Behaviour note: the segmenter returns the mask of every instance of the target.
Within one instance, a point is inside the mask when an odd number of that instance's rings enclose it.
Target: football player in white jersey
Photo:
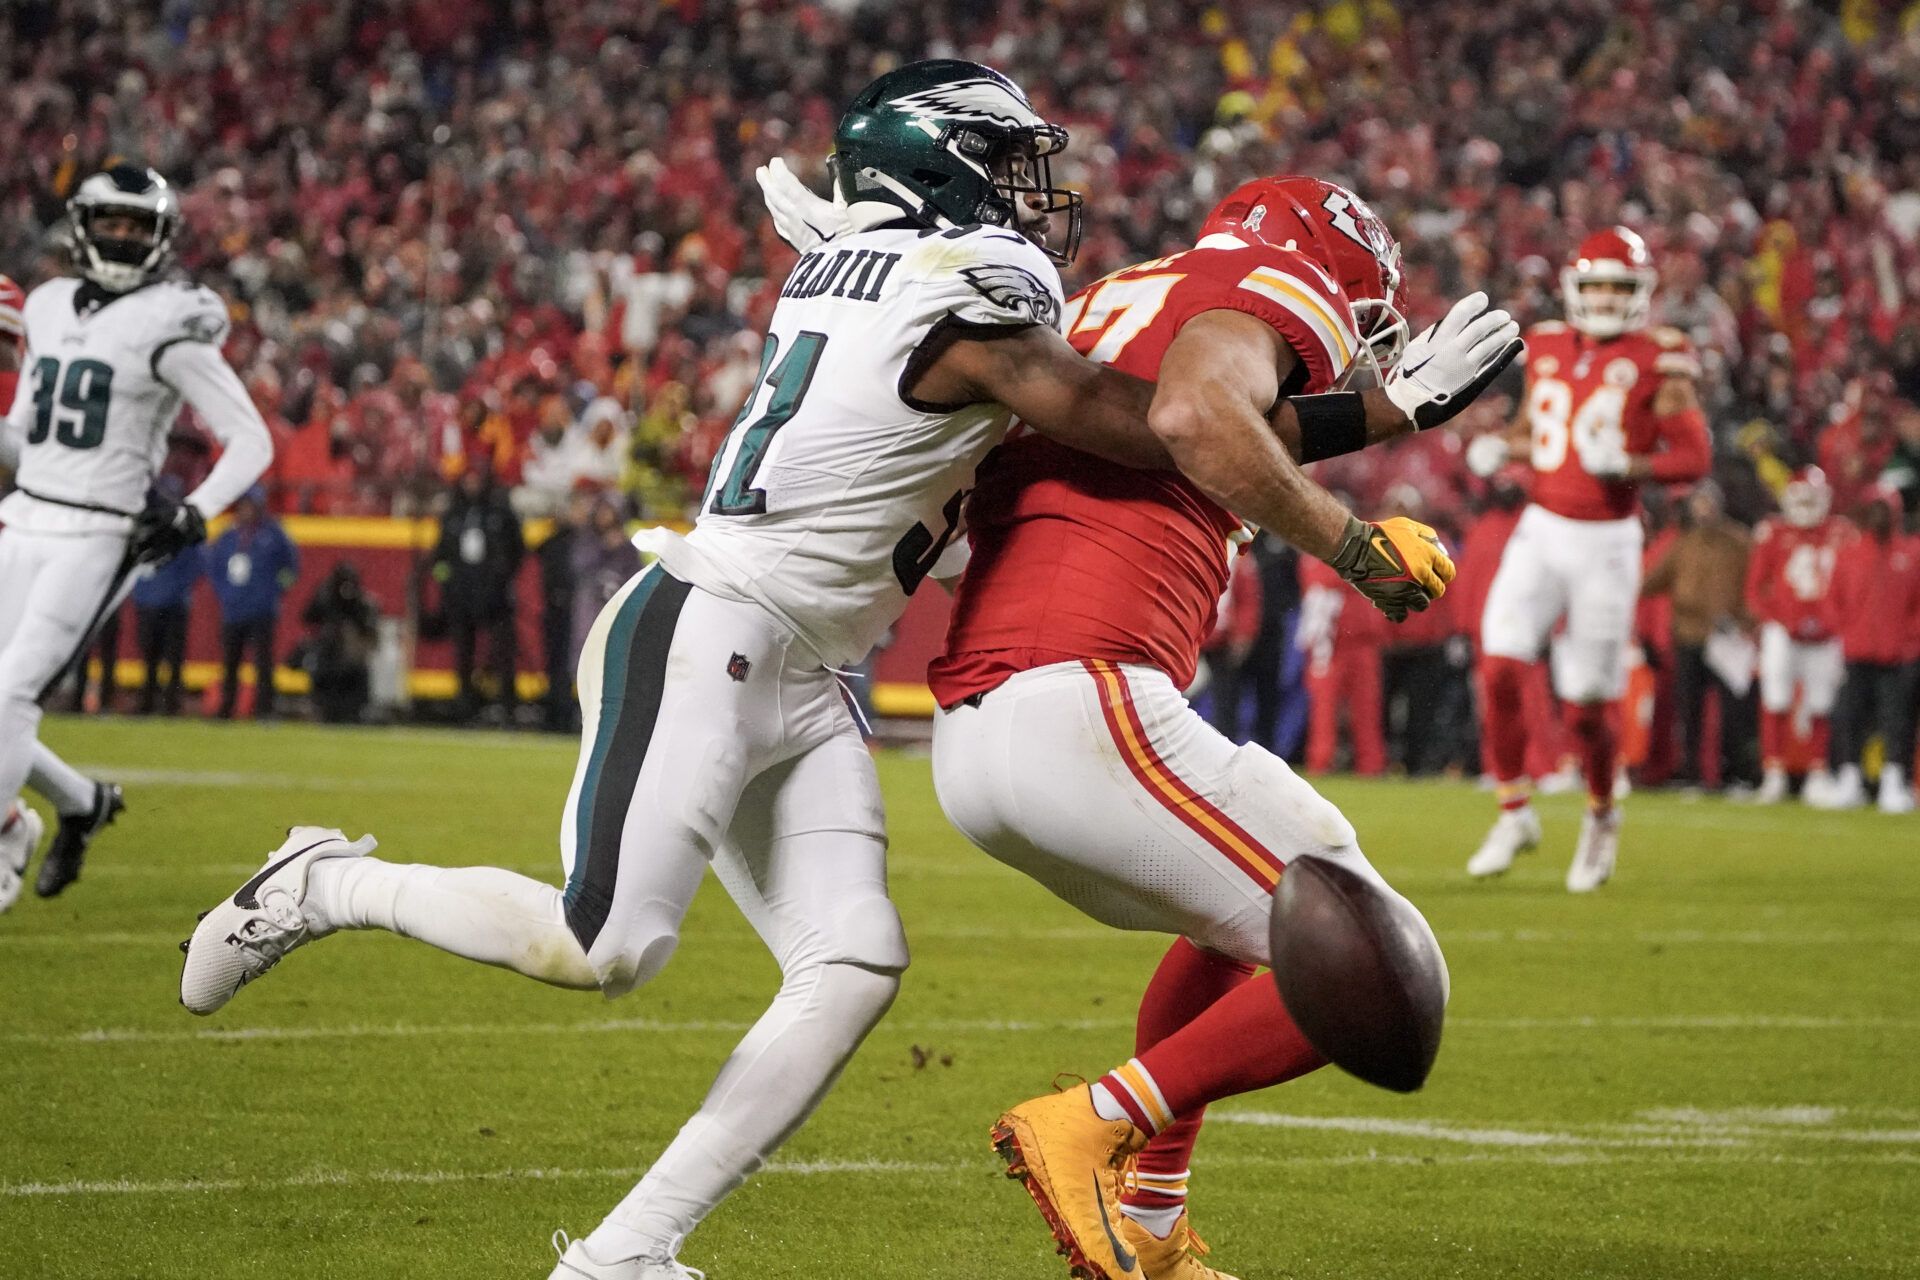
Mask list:
[[[28,295],[23,310],[26,349],[18,391],[0,432],[0,467],[14,472],[15,489],[0,505],[0,815],[9,811],[28,782],[54,804],[61,823],[36,878],[36,893],[52,897],[78,877],[89,840],[123,807],[118,786],[87,779],[37,741],[41,699],[110,608],[117,606],[138,566],[164,559],[205,538],[205,524],[256,481],[272,458],[271,435],[239,379],[219,352],[229,327],[226,305],[213,291],[165,276],[182,220],[177,195],[157,172],[124,163],[85,179],[69,202],[77,275],[48,281]],[[168,436],[182,403],[190,404],[221,445],[222,454],[202,484],[180,504],[154,502],[149,488],[166,454]]]
[[[714,465],[696,527],[686,536],[655,529],[639,539],[659,559],[615,595],[588,634],[577,674],[586,731],[560,831],[565,888],[497,869],[394,865],[368,856],[373,840],[299,826],[256,876],[207,914],[186,945],[181,1002],[209,1014],[297,946],[342,929],[380,928],[556,985],[621,995],[657,975],[675,950],[682,918],[709,863],[780,964],[784,979],[772,1006],[730,1057],[705,1102],[634,1190],[590,1236],[564,1246],[553,1280],[676,1280],[690,1273],[675,1259],[684,1236],[805,1120],[894,996],[909,956],[898,916],[886,893],[881,799],[874,769],[834,673],[870,649],[927,577],[956,573],[961,513],[977,462],[1004,436],[1013,412],[1034,429],[1127,465],[1168,467],[1168,452],[1146,425],[1152,385],[1080,358],[1057,331],[1063,302],[1057,270],[1077,241],[1079,197],[1051,185],[1049,160],[1067,141],[1004,76],[978,64],[937,60],[893,70],[858,94],[836,131],[836,182],[851,229],[802,257],[785,283],[764,344],[761,373]]]

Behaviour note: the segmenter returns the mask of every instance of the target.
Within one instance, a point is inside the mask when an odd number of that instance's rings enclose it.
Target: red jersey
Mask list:
[[[971,559],[956,593],[946,652],[929,666],[929,683],[942,707],[994,688],[1013,673],[1055,663],[1093,658],[1158,666],[1181,688],[1193,681],[1200,644],[1213,630],[1218,602],[1227,589],[1232,544],[1244,541],[1241,523],[1175,471],[1140,471],[1099,459],[1030,432],[1011,438],[983,460],[967,511]],[[1206,246],[1122,270],[1096,283],[1070,300],[1064,326],[1070,342],[1088,357],[1152,381],[1169,346],[1185,322],[1208,311],[1235,309],[1270,323],[1296,352],[1305,381],[1290,394],[1328,390],[1357,350],[1349,305],[1339,287],[1315,263],[1295,251],[1210,237]]]
[[[0,370],[0,417],[4,416],[10,409],[15,395],[20,373],[16,370]]]
[[[1833,634],[1826,609],[1839,550],[1855,533],[1843,520],[1830,518],[1813,527],[1800,527],[1772,517],[1758,525],[1749,561],[1746,585],[1747,610],[1758,620],[1782,625],[1796,641],[1815,642],[1829,639]]]
[[[1884,542],[1862,534],[1848,539],[1837,554],[1827,606],[1828,624],[1841,640],[1846,661],[1897,664],[1920,658],[1920,536],[1895,534]]]
[[[1527,416],[1532,438],[1532,501],[1557,515],[1576,520],[1616,520],[1638,513],[1637,481],[1598,478],[1588,470],[1589,461],[1626,454],[1654,454],[1663,443],[1671,459],[1660,478],[1683,482],[1703,477],[1711,466],[1711,442],[1702,419],[1691,413],[1659,418],[1653,411],[1653,400],[1665,377],[1698,377],[1700,366],[1686,337],[1674,328],[1649,328],[1606,339],[1592,338],[1557,320],[1536,325],[1527,334]]]

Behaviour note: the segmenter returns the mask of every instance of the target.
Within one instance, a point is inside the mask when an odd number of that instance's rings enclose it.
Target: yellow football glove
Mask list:
[[[1420,612],[1441,596],[1457,571],[1435,529],[1405,517],[1396,517],[1373,524],[1351,517],[1341,547],[1329,564],[1393,622],[1403,621],[1409,611]]]

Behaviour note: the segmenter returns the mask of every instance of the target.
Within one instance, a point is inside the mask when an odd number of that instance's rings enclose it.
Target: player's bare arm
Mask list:
[[[1148,410],[1155,396],[1153,383],[1083,358],[1053,328],[1035,325],[1007,333],[952,341],[909,390],[919,400],[939,404],[995,402],[1008,406],[1025,424],[1072,447],[1120,464],[1145,469],[1171,469],[1177,464],[1148,424]]]
[[[1331,560],[1340,550],[1352,514],[1302,471],[1293,453],[1266,420],[1286,377],[1298,362],[1294,351],[1270,324],[1242,312],[1220,310],[1199,315],[1182,327],[1163,360],[1147,423],[1182,473],[1218,504],[1323,560]]]

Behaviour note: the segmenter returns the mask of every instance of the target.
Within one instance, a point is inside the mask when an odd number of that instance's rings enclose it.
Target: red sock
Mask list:
[[[1789,735],[1788,721],[1790,713],[1763,710],[1760,729],[1762,764],[1769,769],[1781,767],[1785,759],[1785,750]]]
[[[1514,784],[1524,776],[1528,736],[1524,704],[1529,665],[1516,659],[1488,655],[1481,658],[1479,665],[1482,705],[1482,724],[1488,747],[1487,753],[1496,780],[1503,784]]]
[[[1219,1000],[1248,981],[1256,971],[1253,966],[1203,951],[1184,938],[1176,940],[1161,962],[1142,999],[1136,1030],[1136,1054],[1143,1054],[1185,1027]],[[1203,1107],[1165,1127],[1138,1156],[1136,1184],[1123,1193],[1122,1203],[1144,1209],[1175,1209],[1184,1204],[1192,1151],[1204,1117]]]
[[[1571,724],[1577,743],[1592,806],[1597,810],[1604,811],[1612,806],[1617,763],[1619,735],[1617,702],[1576,704],[1570,707]]]
[[[1812,718],[1810,734],[1810,754],[1815,770],[1827,767],[1831,736],[1831,722],[1829,716],[1818,716]]]
[[[1113,1097],[1136,1125],[1155,1133],[1221,1099],[1278,1084],[1317,1069],[1326,1061],[1312,1048],[1284,1008],[1273,982],[1258,980],[1242,984],[1172,1036],[1100,1079],[1094,1087]]]

